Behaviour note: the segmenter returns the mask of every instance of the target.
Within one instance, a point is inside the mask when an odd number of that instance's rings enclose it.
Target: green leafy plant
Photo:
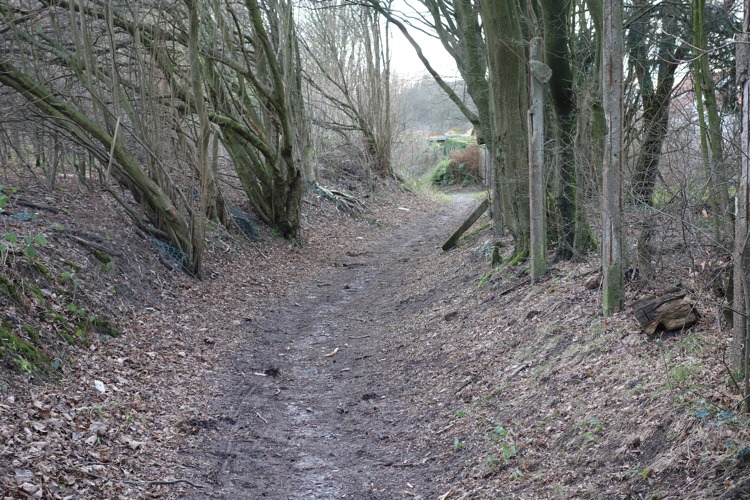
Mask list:
[[[593,418],[588,421],[588,429],[583,436],[584,440],[590,440],[604,428],[603,424],[600,420]]]
[[[79,282],[74,272],[64,272],[60,277],[61,281],[65,282],[66,281],[70,281],[74,289],[78,288]]]
[[[0,213],[5,212],[3,207],[7,204],[10,199],[11,195],[16,193],[18,191],[15,187],[4,185],[0,185]]]
[[[495,425],[490,431],[490,436],[494,443],[498,444],[500,446],[503,458],[506,462],[517,456],[517,449],[513,441],[513,437],[510,430],[501,425]]]
[[[635,476],[641,476],[642,479],[647,480],[653,471],[647,468],[641,468],[641,464],[639,461],[634,468],[628,469],[625,473],[626,475]]]
[[[0,240],[0,264],[4,264],[10,252],[20,250],[30,258],[34,258],[37,253],[37,246],[42,246],[46,245],[46,236],[40,233],[33,236],[29,235],[21,237],[13,232],[6,232]],[[0,185],[0,214],[4,213],[4,208],[10,199],[10,195],[8,193],[12,194],[16,192],[16,188],[11,187],[4,185]],[[29,214],[28,219],[34,219],[40,216],[37,214]]]
[[[112,275],[116,274],[116,268],[115,264],[111,261],[110,261],[103,264],[102,269],[108,274]]]
[[[71,302],[67,307],[68,311],[73,313],[79,317],[83,319],[86,315],[86,311],[82,308]]]

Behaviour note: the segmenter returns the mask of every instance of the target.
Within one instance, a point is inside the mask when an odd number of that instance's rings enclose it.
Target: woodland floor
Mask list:
[[[217,229],[211,236],[203,282],[164,268],[155,256],[158,250],[134,230],[108,197],[60,192],[43,195],[28,189],[23,195],[63,209],[24,225],[7,221],[5,231],[45,232],[48,241],[38,258],[55,275],[74,265],[82,280],[76,287],[45,284],[45,276],[18,259],[7,262],[17,285],[37,283],[46,299],[27,294],[15,303],[0,293],[8,322],[28,320],[52,346],[57,375],[31,377],[6,368],[0,371],[0,486],[8,498],[322,498],[384,499],[395,498],[749,498],[750,443],[747,419],[734,410],[739,398],[729,386],[721,359],[727,342],[727,330],[716,317],[717,301],[696,293],[703,319],[687,332],[650,338],[642,335],[628,310],[606,321],[600,315],[599,292],[583,286],[596,270],[596,261],[554,264],[547,278],[531,286],[522,266],[489,272],[489,234],[484,217],[454,251],[441,252],[440,245],[482,197],[466,193],[430,199],[392,188],[382,189],[363,215],[347,216],[327,202],[308,195],[304,205],[302,247],[292,247],[263,230],[253,243]],[[107,311],[122,324],[123,335],[115,338],[94,334],[75,346],[55,344],[56,325],[33,318],[45,300],[67,315],[81,308]],[[109,249],[114,265],[104,265],[66,232]],[[653,286],[630,284],[627,297],[629,304],[653,291]],[[684,278],[676,273],[662,277],[665,286]]]

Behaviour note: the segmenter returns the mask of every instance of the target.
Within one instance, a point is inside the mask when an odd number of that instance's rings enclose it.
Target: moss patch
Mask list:
[[[44,266],[41,262],[34,260],[28,261],[28,265],[42,275],[46,277],[49,277],[50,275],[49,271],[46,266]]]
[[[92,253],[96,259],[105,264],[107,264],[111,262],[111,257],[104,251],[96,249],[95,248],[92,252]]]
[[[24,340],[15,334],[7,322],[3,322],[0,326],[0,356],[13,367],[25,373],[36,376],[48,376],[52,373],[49,356],[31,343]]]
[[[0,293],[7,296],[14,302],[18,305],[23,305],[23,299],[17,288],[15,284],[6,277],[0,274]]]
[[[22,330],[29,338],[34,345],[39,346],[40,344],[40,337],[38,331],[34,328],[29,325],[23,325],[21,328]]]
[[[118,326],[110,320],[103,318],[99,316],[91,316],[88,321],[92,328],[100,334],[105,335],[112,337],[116,337],[120,336],[122,332]]]

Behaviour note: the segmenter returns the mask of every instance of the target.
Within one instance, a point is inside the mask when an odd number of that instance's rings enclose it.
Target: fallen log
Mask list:
[[[58,208],[38,203],[28,200],[19,198],[15,202],[16,204],[30,208],[48,211],[55,214],[59,213],[60,211]]]
[[[633,306],[634,315],[646,334],[653,335],[660,326],[666,331],[682,330],[695,324],[700,316],[688,291],[678,287],[669,290],[660,296],[650,297],[636,302]]]
[[[487,209],[489,204],[486,198],[482,202],[461,225],[442,246],[442,251],[447,251],[454,247],[459,239],[476,221]]]

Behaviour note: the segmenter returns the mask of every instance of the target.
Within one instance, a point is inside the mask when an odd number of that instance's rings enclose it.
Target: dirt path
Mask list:
[[[34,220],[35,227],[9,223],[8,229],[48,234],[47,245],[33,261],[16,257],[4,268],[24,294],[8,308],[8,292],[0,298],[2,326],[32,346],[42,344],[59,369],[59,380],[33,384],[6,349],[0,368],[0,497],[89,498],[357,498],[678,498],[745,498],[750,480],[750,425],[739,409],[742,397],[730,387],[724,364],[728,334],[716,314],[725,306],[696,277],[677,270],[691,251],[668,256],[658,283],[632,282],[625,298],[629,305],[675,282],[692,284],[702,317],[697,326],[675,335],[645,336],[628,309],[608,319],[601,318],[600,291],[587,285],[600,263],[594,254],[582,262],[557,262],[545,278],[531,285],[523,264],[489,272],[490,228],[477,231],[454,251],[442,253],[438,245],[478,202],[467,195],[443,203],[412,197],[395,188],[381,190],[362,219],[354,221],[327,202],[308,195],[302,216],[304,248],[290,247],[263,228],[258,239],[247,243],[222,230],[211,231],[203,281],[163,269],[152,244],[134,234],[131,222],[109,197],[97,193],[84,200],[73,187],[56,193],[26,191],[23,196],[66,209]],[[94,316],[120,320],[123,335],[112,338],[95,329],[81,334]],[[89,247],[67,237],[68,231],[112,249],[116,266],[105,266]]]
[[[470,195],[456,195],[436,213],[425,213],[393,231],[380,231],[377,241],[362,241],[362,252],[348,252],[345,260],[334,263],[309,282],[297,284],[296,292],[248,325],[256,340],[226,362],[226,372],[217,374],[226,381],[223,397],[212,404],[224,417],[217,439],[206,440],[203,452],[213,467],[203,475],[211,490],[192,494],[189,498],[388,498],[403,496],[434,499],[450,487],[433,479],[445,475],[431,453],[429,440],[419,439],[434,409],[420,406],[425,388],[420,386],[419,362],[405,354],[411,331],[401,331],[404,317],[421,314],[426,297],[405,296],[400,290],[430,270],[442,240],[477,203]]]

